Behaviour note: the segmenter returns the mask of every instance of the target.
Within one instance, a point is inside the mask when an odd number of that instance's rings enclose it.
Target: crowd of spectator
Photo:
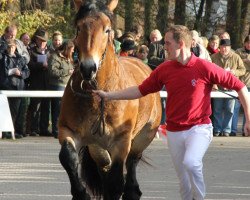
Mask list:
[[[16,37],[18,29],[15,25],[9,25],[5,30],[0,39],[0,90],[64,90],[69,79],[74,70],[74,63],[73,59],[74,51],[74,43],[71,39],[64,42],[63,34],[56,30],[49,39],[48,31],[43,28],[38,28],[32,36],[27,33],[22,33],[19,40]],[[15,130],[16,139],[28,136],[54,136],[56,139],[58,134],[57,125],[60,110],[60,104],[61,98],[8,98],[12,118]],[[250,91],[250,34],[245,39],[242,48],[235,50],[231,49],[231,43],[229,34],[226,31],[219,35],[213,35],[209,38],[201,37],[196,30],[192,30],[192,43],[191,52],[196,56],[207,60],[214,63],[233,74],[244,82]],[[160,64],[169,59],[165,50],[164,43],[164,38],[158,29],[152,30],[148,38],[148,42],[142,42],[143,30],[141,26],[135,26],[130,31],[123,33],[120,29],[114,30],[110,33],[114,40],[114,48],[118,56],[128,56],[135,57],[141,60],[153,70]],[[237,99],[217,98],[212,100],[212,109],[213,113],[211,117],[214,128],[214,136],[234,136],[240,131],[244,134],[243,128],[237,131],[238,123],[238,118],[241,105]],[[163,114],[159,131],[166,133],[166,127],[165,123],[166,119],[165,112],[166,99],[162,98],[162,108]],[[222,86],[213,85],[214,90],[229,91]],[[5,132],[2,137],[10,137],[10,133]],[[48,129],[51,123],[51,131]],[[47,43],[51,40],[50,44]]]
[[[64,90],[65,87],[70,77],[74,70],[73,54],[74,50],[74,43],[70,39],[63,43],[63,36],[61,32],[57,31],[54,32],[51,38],[51,44],[47,44],[50,38],[48,32],[43,28],[38,28],[32,36],[27,33],[21,34],[20,39],[16,39],[18,29],[15,25],[11,25],[5,28],[4,33],[0,39],[0,90]],[[60,111],[60,98],[8,98],[12,118],[15,131],[15,137],[20,138],[28,136],[54,136],[56,139],[58,135],[57,124]],[[4,132],[3,137],[9,138],[11,133]],[[51,133],[49,130],[50,123],[52,124]]]

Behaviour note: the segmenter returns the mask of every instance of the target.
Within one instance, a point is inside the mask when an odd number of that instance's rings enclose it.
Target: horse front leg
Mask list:
[[[71,142],[69,140],[65,140],[62,144],[61,149],[59,155],[59,159],[62,165],[68,174],[71,185],[71,193],[73,197],[72,200],[89,200],[91,199],[89,195],[86,192],[86,187],[85,189],[80,181],[78,174],[78,167],[79,161],[78,154],[73,144],[72,145],[73,141],[72,139]]]
[[[136,168],[141,156],[140,156],[129,154],[129,155],[126,162],[127,173],[126,177],[126,181],[124,191],[124,193],[122,197],[123,200],[139,200],[142,194],[141,190],[140,190],[138,182],[136,176]]]
[[[124,186],[123,167],[123,161],[119,160],[121,161],[114,161],[111,166],[110,170],[104,174],[103,179],[104,177],[103,185],[104,191],[103,198],[104,196],[103,200],[119,200],[123,192]]]

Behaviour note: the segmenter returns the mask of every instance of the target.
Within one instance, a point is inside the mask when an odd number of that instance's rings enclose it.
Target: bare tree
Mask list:
[[[240,32],[242,31],[240,27],[241,23],[241,12],[242,0],[228,0],[227,9],[226,29],[230,36],[231,41],[232,45],[232,48],[237,49],[235,48],[239,48],[241,45],[241,36]]]
[[[193,3],[195,10],[194,8],[195,12],[195,15],[196,19],[194,25],[194,29],[200,32],[201,28],[202,18],[202,14],[204,10],[205,0],[201,0],[200,3],[199,8],[197,13],[196,8],[195,0],[191,0],[193,1]]]
[[[250,1],[248,0],[242,0],[241,13],[241,30],[244,30],[241,33],[241,41],[243,41],[245,37],[245,35],[246,35],[250,34],[250,22],[247,21],[247,18],[250,13],[249,14],[250,10]],[[248,31],[246,30],[247,28],[247,24],[249,27],[249,34]]]
[[[218,0],[206,0],[205,13],[203,27],[201,31],[202,35],[204,35],[209,38],[210,37],[211,37],[214,31],[216,23],[217,15],[218,10],[220,6],[220,1]]]
[[[157,26],[161,33],[164,34],[168,26],[168,22],[169,8],[169,0],[158,0],[158,5],[159,9],[158,13],[156,17],[156,20]]]
[[[185,25],[186,23],[186,0],[175,0],[175,6],[174,19],[174,23],[176,24]]]
[[[28,10],[32,10],[32,0],[20,0],[19,5],[20,3],[20,9],[21,13],[23,13]]]
[[[134,9],[134,0],[125,0],[125,31],[129,31],[133,25],[135,15],[134,11],[133,7]]]
[[[149,36],[151,31],[152,31],[154,25],[153,24],[153,18],[152,7],[154,3],[152,0],[145,0],[144,3],[145,1],[144,8],[145,8],[144,11],[144,25],[145,29],[144,30],[144,34],[145,36]]]
[[[19,1],[20,9],[20,10],[22,13],[28,10],[34,10],[36,9],[47,10],[49,9],[50,1],[48,0],[21,0]]]

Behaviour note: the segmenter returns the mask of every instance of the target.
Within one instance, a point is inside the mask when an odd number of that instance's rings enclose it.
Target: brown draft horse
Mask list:
[[[100,103],[93,99],[90,91],[93,89],[100,89],[108,91],[112,91],[121,89],[141,83],[150,73],[150,69],[139,60],[135,58],[118,58],[114,52],[113,42],[110,37],[111,25],[111,21],[110,17],[113,11],[118,4],[118,0],[112,0],[107,4],[94,1],[84,1],[74,0],[78,11],[75,21],[77,32],[75,43],[79,53],[79,63],[74,72],[65,90],[62,100],[61,109],[58,126],[59,128],[59,140],[61,147],[59,158],[62,165],[68,173],[71,185],[72,200],[90,200],[92,195],[95,199],[113,200],[117,200],[121,197],[125,200],[138,200],[142,196],[136,177],[136,167],[142,156],[142,152],[151,142],[155,136],[161,117],[161,107],[159,94],[151,94],[140,99],[127,101],[109,101]],[[124,171],[124,164],[126,168]],[[124,179],[124,172],[126,175]]]

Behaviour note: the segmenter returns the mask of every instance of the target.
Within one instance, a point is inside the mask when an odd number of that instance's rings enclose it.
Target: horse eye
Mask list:
[[[111,29],[108,29],[104,32],[106,33],[110,33]]]

